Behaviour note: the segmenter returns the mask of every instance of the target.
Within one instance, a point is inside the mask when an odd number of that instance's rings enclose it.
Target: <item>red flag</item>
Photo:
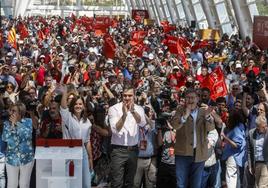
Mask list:
[[[219,65],[214,71],[209,74],[210,75],[206,77],[201,84],[202,89],[203,88],[206,87],[210,89],[211,93],[211,98],[212,100],[216,100],[219,97],[223,97],[227,95],[227,89],[225,81],[224,75]]]
[[[170,52],[174,54],[178,54],[178,47],[177,49],[178,38],[174,36],[168,35],[167,35],[165,39],[164,38],[163,42],[168,48]]]
[[[45,39],[45,35],[42,30],[39,30],[37,31],[39,42],[44,40]]]
[[[168,32],[176,30],[176,25],[169,24],[169,22],[167,21],[161,21],[161,24],[165,33],[170,33]]]
[[[103,53],[106,58],[109,58],[114,59],[116,47],[112,37],[111,36],[107,34],[107,35],[104,36],[104,40]]]
[[[183,66],[185,69],[189,69],[189,65],[186,60],[186,56],[178,40],[177,43],[177,47],[178,55],[180,56],[181,62]]]
[[[194,45],[191,47],[191,51],[195,51],[201,48],[205,48],[210,46],[210,45],[207,40],[202,40],[204,41],[195,41]]]
[[[137,56],[138,57],[142,57],[143,52],[148,50],[148,47],[142,42],[139,43],[131,48],[129,52],[129,54],[132,54]]]
[[[135,45],[136,45],[144,40],[145,36],[146,37],[148,33],[147,31],[135,31],[133,32],[132,33],[132,38],[130,42],[130,44],[134,46]]]
[[[179,41],[183,49],[186,49],[184,48],[190,47],[191,49],[191,44],[187,39],[183,37],[179,37]]]
[[[23,40],[25,39],[23,38],[27,38],[29,35],[28,29],[26,27],[24,23],[20,22],[19,24],[18,22],[17,29],[17,30],[20,34],[20,39]]]
[[[165,20],[163,21],[162,21],[159,23],[163,26],[165,26],[169,25],[169,21]]]
[[[182,64],[186,70],[187,68],[188,70],[189,66],[186,61],[186,57],[184,52],[179,41],[179,38],[174,36],[168,35],[167,35],[165,40],[163,42],[168,48],[170,52],[174,54],[178,54],[180,56]]]

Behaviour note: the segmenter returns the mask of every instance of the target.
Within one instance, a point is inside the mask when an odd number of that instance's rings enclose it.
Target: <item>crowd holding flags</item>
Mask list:
[[[117,27],[119,21],[115,18],[111,18],[107,16],[102,16],[86,17],[88,16],[77,17],[72,13],[69,17],[70,23],[68,27],[71,32],[74,32],[75,27],[78,30],[82,28],[89,32],[94,32],[96,36],[104,38],[103,53],[106,58],[114,59],[116,50],[116,44],[113,38],[109,33],[109,28]],[[167,49],[173,54],[180,59],[181,64],[185,70],[188,70],[190,66],[186,60],[185,52],[189,49],[193,52],[201,49],[210,47],[210,41],[207,39],[202,40],[198,40],[191,42],[184,37],[171,34],[176,29],[176,25],[171,24],[166,20],[160,22],[164,33],[165,33],[165,37],[162,42],[163,45],[167,46]],[[144,51],[148,51],[149,46],[144,42],[151,32],[145,29],[138,29],[131,32],[130,39],[130,44],[132,47],[129,53],[138,57],[142,57]],[[12,27],[8,33],[8,42],[13,48],[17,49],[17,43],[16,34],[18,33],[20,37],[20,40],[23,40],[29,36],[28,28],[24,22],[18,22],[17,26]],[[50,30],[52,27],[51,23],[47,22],[43,17],[40,17],[38,21],[41,25],[36,32],[39,44],[48,36],[50,35]],[[132,17],[138,22],[149,17],[145,11],[141,10],[133,10],[132,13]],[[214,79],[210,79],[210,81],[207,81],[208,87],[214,91],[213,96],[217,96],[220,89],[212,89],[215,87],[219,88],[218,86],[225,82],[216,83],[211,81],[216,81]],[[221,75],[221,73],[218,69],[213,75]],[[222,77],[218,76],[217,80],[225,79]],[[226,86],[222,87],[224,94]],[[64,33],[62,33],[62,34],[64,38]],[[67,32],[63,30],[63,32]]]

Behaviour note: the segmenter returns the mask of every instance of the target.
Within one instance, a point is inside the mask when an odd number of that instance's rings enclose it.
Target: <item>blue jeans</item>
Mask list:
[[[192,156],[180,156],[176,155],[175,158],[176,168],[177,188],[187,188],[188,186],[192,188],[200,188],[201,186],[202,175],[204,167],[205,161],[203,162],[194,162],[194,159],[196,159]],[[190,182],[187,181],[191,180],[190,181]]]
[[[221,178],[220,173],[221,169],[220,166],[220,162],[221,161],[217,160],[216,164],[210,167],[205,167],[203,172],[202,179],[202,184],[201,188],[205,188],[209,187],[216,188],[220,188],[221,186]]]

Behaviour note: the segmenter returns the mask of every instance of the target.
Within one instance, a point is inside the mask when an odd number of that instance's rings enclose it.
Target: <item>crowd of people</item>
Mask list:
[[[97,20],[97,18],[77,18],[73,16],[64,18],[56,16],[46,17],[34,16],[24,18],[20,17],[12,19],[1,17],[0,86],[1,133],[0,142],[0,187],[15,188],[35,188],[36,170],[34,157],[36,139],[42,138],[49,139],[82,139],[83,146],[82,181],[83,188],[94,186],[118,188],[123,187],[134,188],[144,187],[173,188],[212,188],[268,187],[268,133],[267,129],[268,107],[268,53],[266,49],[259,49],[248,36],[244,41],[239,37],[239,33],[225,34],[218,40],[202,40],[198,29],[176,25],[170,30],[165,29],[167,23],[160,25],[147,25],[129,18],[113,19],[113,23],[106,28],[106,32],[100,32],[84,23],[89,20]],[[216,86],[206,84],[216,70],[222,72],[221,83],[225,91],[214,90]],[[166,41],[168,37],[176,37],[182,44],[176,54]],[[132,34],[140,31],[146,34],[137,40]],[[107,45],[107,35],[111,41]]]

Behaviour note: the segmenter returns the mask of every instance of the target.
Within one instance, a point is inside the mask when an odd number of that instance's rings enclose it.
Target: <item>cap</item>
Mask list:
[[[173,69],[174,71],[175,69],[179,70],[179,67],[178,66],[174,66]]]
[[[45,58],[45,56],[44,55],[40,55],[40,58]]]
[[[63,53],[59,53],[58,57],[59,56],[65,57],[64,56],[64,54]]]
[[[163,54],[164,53],[161,49],[160,51],[159,49],[158,54]]]
[[[109,59],[105,62],[108,64],[112,64],[113,66],[113,60],[111,59]]]
[[[242,66],[239,62],[238,64],[236,64],[235,68],[242,68]]]
[[[12,52],[8,52],[7,55],[8,56],[13,56],[13,53]]]
[[[154,56],[151,52],[148,57],[151,61],[152,60],[154,59]]]

